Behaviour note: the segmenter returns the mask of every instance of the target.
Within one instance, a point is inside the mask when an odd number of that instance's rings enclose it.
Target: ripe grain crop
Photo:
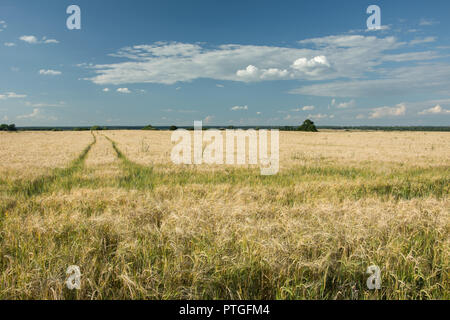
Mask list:
[[[317,133],[282,132],[280,136],[280,172],[273,176],[261,176],[257,166],[178,166],[170,163],[170,131],[106,131],[102,133],[27,133],[1,134],[0,197],[0,298],[7,299],[449,299],[450,205],[449,197],[450,173],[450,137],[448,133],[401,132],[354,132],[328,131]],[[65,287],[66,270],[69,265],[79,265],[82,273],[81,290],[72,292]],[[376,292],[367,289],[365,271],[372,264],[381,268],[382,288]],[[40,165],[48,169],[36,170]]]

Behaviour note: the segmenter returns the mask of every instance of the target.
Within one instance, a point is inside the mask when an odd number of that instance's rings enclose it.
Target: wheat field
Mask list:
[[[450,205],[450,134],[431,132],[369,132],[325,131],[317,133],[280,132],[280,172],[273,176],[260,176],[258,166],[178,165],[170,163],[171,131],[105,131],[100,132],[34,132],[0,133],[0,299],[449,299]],[[69,290],[66,286],[66,270],[71,265],[78,265],[81,271],[81,290]],[[380,266],[382,282],[381,290],[368,290],[366,268],[372,265]]]

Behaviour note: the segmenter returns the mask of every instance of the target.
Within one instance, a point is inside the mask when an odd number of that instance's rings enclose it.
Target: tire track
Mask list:
[[[71,186],[71,179],[75,173],[83,170],[86,158],[91,149],[97,142],[97,138],[92,131],[93,140],[81,153],[77,158],[70,163],[70,165],[65,168],[55,168],[50,175],[42,176],[32,180],[17,180],[10,184],[7,189],[7,193],[27,197],[27,198],[54,190],[56,186],[61,185],[67,188]]]
[[[122,166],[125,172],[124,176],[120,177],[118,182],[120,187],[128,189],[148,190],[152,190],[154,186],[154,175],[153,168],[141,165],[131,161],[124,155],[122,151],[118,148],[117,143],[107,136],[103,136],[110,141],[112,146],[115,151],[117,156],[121,161]]]

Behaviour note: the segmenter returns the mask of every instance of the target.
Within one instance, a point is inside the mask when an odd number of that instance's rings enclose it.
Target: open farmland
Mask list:
[[[327,131],[316,133],[280,132],[280,172],[273,176],[261,176],[257,166],[175,165],[170,161],[171,131],[105,131],[100,133],[80,132],[0,133],[0,299],[450,299],[450,236],[450,134],[429,132],[357,132]],[[67,267],[76,264],[81,268],[81,290],[71,292],[65,285]],[[382,288],[377,291],[368,291],[366,270],[372,264],[381,268]]]

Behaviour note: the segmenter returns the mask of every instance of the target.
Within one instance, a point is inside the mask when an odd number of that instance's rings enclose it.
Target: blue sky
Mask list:
[[[192,125],[195,119],[210,125],[297,125],[308,117],[320,125],[450,125],[450,1],[437,1],[299,1],[148,1],[140,0],[124,1],[2,0],[0,4],[0,122],[31,126],[143,125]],[[76,3],[81,9],[82,30],[68,30],[66,7]],[[381,8],[381,30],[367,30],[367,7],[374,3]]]

